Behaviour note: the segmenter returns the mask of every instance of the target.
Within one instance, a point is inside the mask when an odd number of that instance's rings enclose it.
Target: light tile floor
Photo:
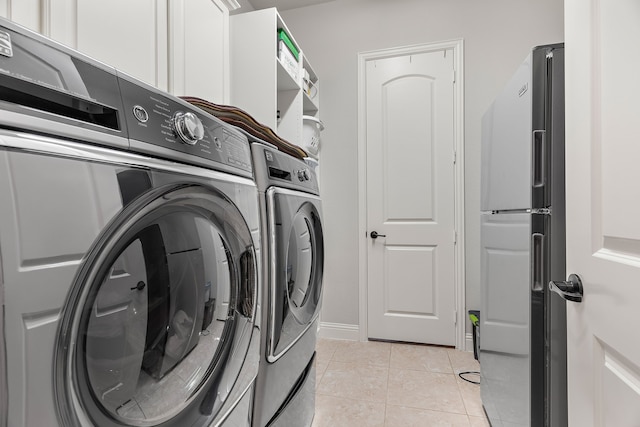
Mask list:
[[[444,347],[382,342],[360,342],[333,340],[318,338],[316,365],[317,374],[316,391],[316,413],[312,427],[442,427],[446,426],[465,427],[488,427],[481,404],[479,386],[462,380],[457,374],[463,371],[479,371],[479,365],[470,352],[464,352]],[[468,379],[477,380],[477,376],[469,374]]]

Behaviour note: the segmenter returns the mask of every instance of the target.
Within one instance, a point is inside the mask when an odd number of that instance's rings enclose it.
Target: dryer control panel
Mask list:
[[[319,192],[318,184],[316,175],[312,168],[303,161],[281,152],[274,148],[258,143],[252,143],[252,151],[255,168],[255,172],[256,180],[261,191],[265,191],[270,186],[275,186],[300,190],[317,195]]]

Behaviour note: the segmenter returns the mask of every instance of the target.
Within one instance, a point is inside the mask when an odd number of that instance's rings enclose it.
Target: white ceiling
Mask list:
[[[277,9],[281,11],[284,10],[297,8],[309,6],[317,4],[329,2],[334,0],[248,0],[251,5],[256,9],[263,9],[273,7],[277,7]]]

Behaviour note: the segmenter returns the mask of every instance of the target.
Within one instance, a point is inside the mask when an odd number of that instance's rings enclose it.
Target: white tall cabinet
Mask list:
[[[169,43],[170,64],[169,69],[169,91],[174,94],[196,96],[219,104],[228,104],[230,99],[229,8],[219,0],[174,0],[170,2]]]
[[[269,8],[231,16],[230,20],[231,36],[231,104],[248,112],[259,122],[273,129],[279,136],[292,143],[302,146],[303,127],[302,115],[319,116],[319,96],[318,79],[301,47],[296,41],[275,8]],[[279,29],[284,29],[300,52],[300,56],[297,67],[297,78],[292,77],[278,57],[278,40],[277,33]],[[307,70],[314,85],[313,89],[306,91],[303,79],[303,70]]]
[[[225,104],[229,102],[229,8],[223,0],[114,0],[105,1],[85,0],[0,0],[0,15],[47,36],[121,70],[160,89],[179,95],[190,95]]]

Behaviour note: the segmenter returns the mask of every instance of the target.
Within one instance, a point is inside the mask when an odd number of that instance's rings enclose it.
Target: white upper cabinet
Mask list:
[[[200,97],[218,103],[229,103],[229,15],[228,8],[222,0],[111,0],[107,1],[79,0],[0,0],[0,15],[67,45],[149,84],[177,95],[188,95]]]
[[[231,16],[231,103],[246,111],[258,121],[274,130],[279,136],[292,143],[301,145],[303,134],[303,114],[317,117],[319,109],[318,79],[300,46],[296,41],[275,8],[271,8]],[[294,48],[285,47],[279,34],[283,29]],[[292,49],[297,52],[298,56],[291,55]]]
[[[42,32],[41,27],[47,25],[41,18],[43,9],[46,7],[40,0],[0,0],[0,16],[10,19],[21,25],[38,32]]]
[[[76,48],[80,51],[149,84],[164,90],[168,89],[167,50],[167,0],[111,0],[107,1],[77,0],[76,19]]]
[[[170,80],[169,91],[176,95],[196,96],[216,103],[229,104],[229,10],[220,0],[171,0],[169,14],[169,74]]]

